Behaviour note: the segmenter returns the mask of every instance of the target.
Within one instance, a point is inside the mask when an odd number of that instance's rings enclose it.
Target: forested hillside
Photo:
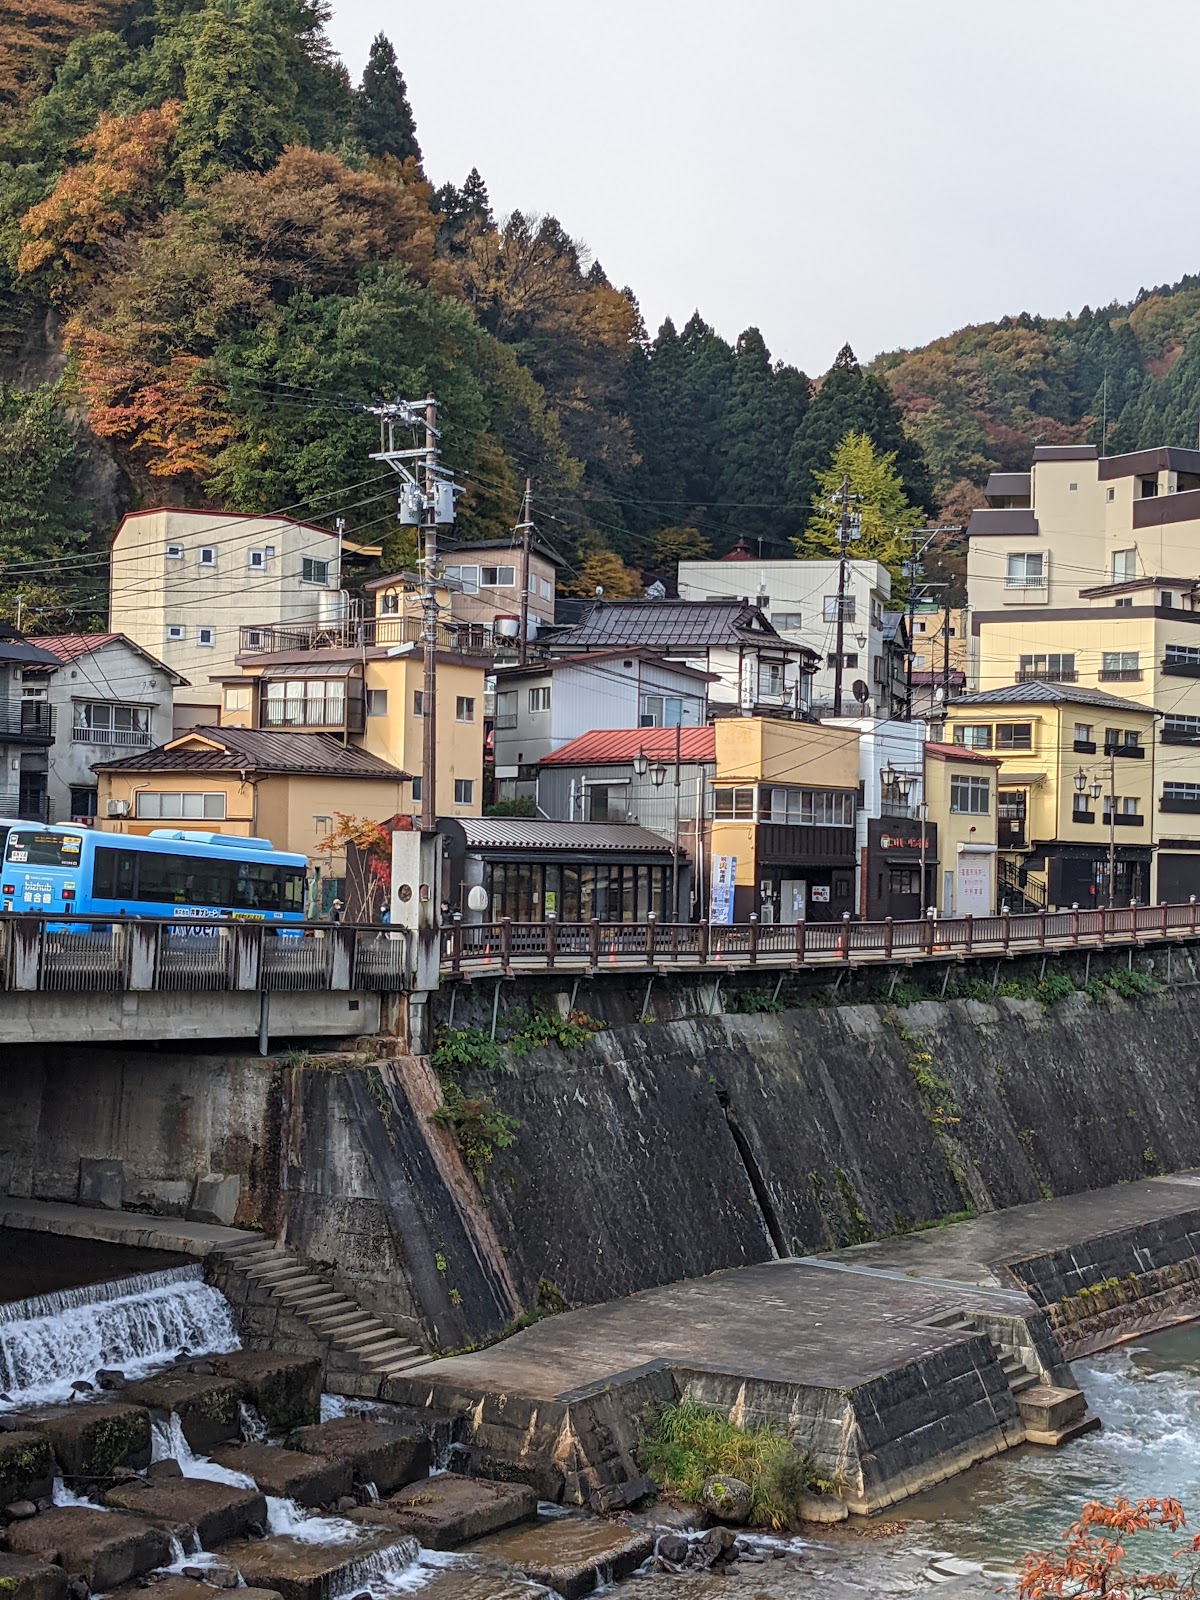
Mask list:
[[[356,84],[329,50],[320,0],[0,0],[0,615],[11,615],[16,597],[41,625],[78,625],[104,613],[103,551],[122,508],[161,501],[332,518],[385,539],[385,562],[406,559],[389,494],[367,459],[376,433],[363,407],[379,397],[434,391],[442,403],[447,457],[466,486],[461,533],[500,536],[513,526],[526,473],[536,480],[539,524],[569,559],[568,581],[580,592],[634,593],[685,555],[724,551],[741,535],[765,553],[787,554],[826,493],[830,461],[847,432],[869,435],[879,453],[893,452],[903,499],[926,515],[962,515],[991,467],[1025,465],[1032,441],[1096,438],[1106,390],[1110,448],[1194,440],[1200,393],[1200,279],[1068,321],[1015,317],[861,366],[847,347],[822,381],[775,361],[753,326],[731,346],[696,315],[652,333],[643,326],[633,288],[616,286],[552,216],[495,217],[478,170],[458,185],[430,186],[397,54],[380,36]]]

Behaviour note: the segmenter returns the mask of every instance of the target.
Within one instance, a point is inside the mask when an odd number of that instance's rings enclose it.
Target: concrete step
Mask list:
[[[364,1357],[369,1354],[375,1354],[380,1347],[388,1345],[397,1337],[394,1332],[380,1323],[375,1328],[364,1333],[340,1338],[333,1341],[342,1350]]]
[[[334,1337],[340,1334],[349,1334],[366,1331],[375,1325],[376,1319],[366,1313],[356,1309],[350,1310],[344,1307],[340,1309],[332,1308],[309,1319],[313,1327],[328,1336]]]
[[[376,1366],[394,1361],[402,1361],[421,1354],[420,1348],[398,1337],[363,1358],[369,1365]]]
[[[288,1273],[277,1276],[273,1275],[251,1279],[259,1286],[265,1288],[278,1295],[299,1291],[308,1288],[328,1288],[327,1284],[313,1273],[300,1269],[296,1269]]]
[[[1030,1388],[1038,1385],[1039,1379],[1027,1370],[1023,1370],[1021,1375],[1010,1379],[1009,1386],[1014,1395],[1018,1395]]]
[[[390,1377],[398,1377],[433,1361],[434,1357],[423,1352],[412,1359],[373,1370],[379,1370],[381,1376]]]
[[[340,1302],[340,1297],[330,1291],[323,1292],[315,1291],[309,1294],[280,1297],[280,1303],[293,1312],[307,1317],[312,1313],[327,1309]]]
[[[278,1258],[275,1246],[268,1241],[252,1246],[236,1246],[222,1253],[222,1259],[239,1270],[246,1270]]]
[[[309,1270],[297,1261],[271,1261],[261,1265],[254,1265],[247,1272],[247,1276],[256,1283],[268,1283],[282,1280],[289,1277],[310,1276]]]
[[[369,1372],[385,1376],[395,1375],[413,1365],[427,1359],[419,1350],[410,1353],[392,1354],[384,1357],[365,1359],[362,1364]]]
[[[318,1299],[322,1301],[321,1309],[327,1309],[342,1298],[319,1279],[302,1284],[292,1284],[272,1290],[273,1296],[279,1303],[290,1306],[310,1303]]]

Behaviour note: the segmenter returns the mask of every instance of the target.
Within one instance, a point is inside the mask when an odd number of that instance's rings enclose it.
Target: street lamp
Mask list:
[[[649,769],[649,774],[653,785],[657,788],[661,788],[665,781],[667,773],[667,768],[660,762],[656,762],[653,767]],[[645,768],[643,767],[643,776],[645,773]]]
[[[1082,795],[1087,787],[1088,781],[1086,774],[1081,767],[1074,777],[1074,784],[1077,792]]]
[[[638,753],[633,759],[632,765],[634,773],[637,777],[641,778],[645,777],[648,767],[648,761],[643,749],[639,749]]]

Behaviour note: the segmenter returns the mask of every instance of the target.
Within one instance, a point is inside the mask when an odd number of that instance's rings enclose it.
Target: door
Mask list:
[[[783,879],[780,886],[780,922],[787,924],[793,924],[805,920],[807,909],[807,880]]]
[[[1023,789],[1000,789],[998,795],[998,843],[1000,849],[1022,848],[1026,845],[1027,791]]]

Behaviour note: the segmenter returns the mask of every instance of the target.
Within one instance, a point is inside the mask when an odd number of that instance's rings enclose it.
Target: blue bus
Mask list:
[[[276,852],[268,840],[185,830],[157,829],[144,836],[106,833],[71,825],[48,825],[0,818],[0,911],[45,916],[68,914],[191,919],[229,918],[294,924],[305,920],[306,863],[304,855]]]

